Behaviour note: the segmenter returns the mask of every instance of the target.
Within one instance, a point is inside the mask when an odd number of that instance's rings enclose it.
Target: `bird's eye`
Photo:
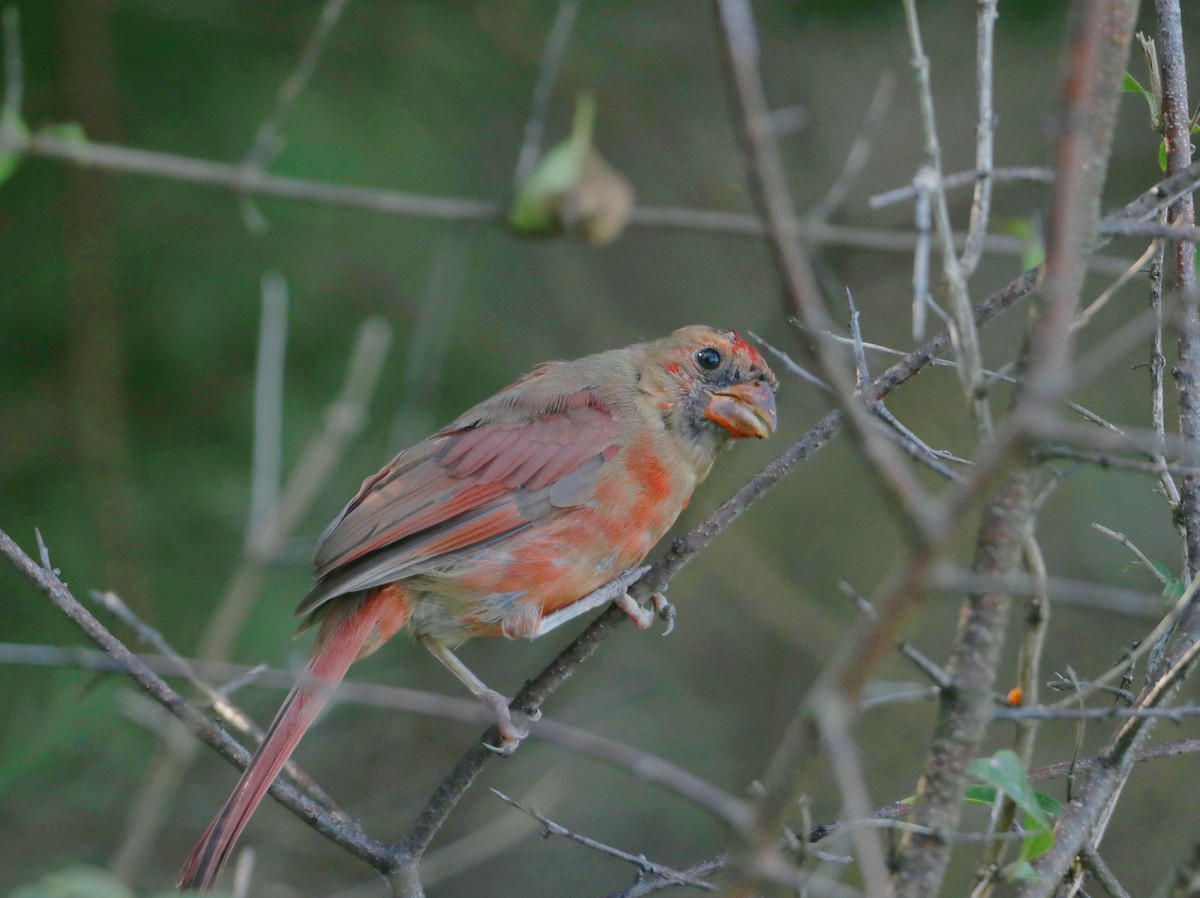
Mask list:
[[[721,364],[722,358],[721,353],[716,349],[712,347],[704,347],[696,352],[695,357],[697,364],[703,369],[710,371],[715,370]]]

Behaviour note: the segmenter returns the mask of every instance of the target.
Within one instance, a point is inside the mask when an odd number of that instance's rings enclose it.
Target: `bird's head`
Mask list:
[[[736,332],[703,326],[689,326],[678,330],[667,337],[645,345],[648,374],[642,378],[642,390],[660,415],[667,429],[719,449],[732,439],[768,437],[776,427],[776,378],[760,354]]]

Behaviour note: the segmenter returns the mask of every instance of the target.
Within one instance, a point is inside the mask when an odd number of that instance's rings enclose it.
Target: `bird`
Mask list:
[[[320,536],[313,557],[315,585],[296,610],[303,628],[318,628],[313,654],[234,789],[198,841],[179,874],[180,888],[210,889],[258,804],[352,663],[372,653],[401,630],[407,630],[494,712],[501,738],[498,751],[509,753],[527,733],[513,718],[508,699],[485,685],[452,652],[460,642],[475,636],[537,637],[578,613],[581,600],[615,579],[619,588],[615,601],[642,630],[655,618],[625,592],[639,565],[677,518],[721,451],[738,439],[767,437],[776,429],[776,378],[758,351],[735,331],[688,325],[663,338],[572,360],[545,362],[412,447],[370,476]],[[660,595],[654,596],[657,612],[670,609]]]

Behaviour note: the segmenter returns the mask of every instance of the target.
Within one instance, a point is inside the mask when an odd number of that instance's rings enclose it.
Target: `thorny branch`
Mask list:
[[[1069,375],[1070,332],[1083,287],[1082,261],[1091,250],[1113,132],[1121,78],[1133,32],[1137,1],[1111,0],[1101,3],[1075,3],[1072,13],[1063,96],[1063,125],[1058,141],[1056,175],[1042,291],[1028,335],[1021,366],[1023,375],[1010,411],[1010,420],[1027,421],[1054,414],[1054,405],[1064,393]],[[991,697],[1008,617],[1009,599],[1003,592],[971,594],[963,612],[948,668],[955,680],[955,689],[946,691],[910,818],[930,832],[908,832],[902,839],[896,873],[897,895],[915,898],[939,892],[949,858],[949,845],[936,834],[956,829],[971,765],[991,719]],[[1026,459],[1012,471],[986,505],[976,547],[975,571],[989,575],[1010,575],[1032,538],[1033,501],[1036,489],[1033,461]]]

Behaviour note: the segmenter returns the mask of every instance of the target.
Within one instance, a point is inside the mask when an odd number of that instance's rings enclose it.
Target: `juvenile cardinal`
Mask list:
[[[545,363],[394,459],[366,482],[321,536],[314,554],[316,585],[297,609],[304,626],[319,626],[313,658],[283,704],[252,761],[183,866],[179,885],[188,888],[209,889],[258,804],[351,663],[373,652],[404,627],[495,712],[505,750],[526,734],[512,719],[508,700],[482,683],[449,649],[470,636],[536,637],[579,613],[579,601],[640,562],[676,519],[720,452],[736,438],[766,438],[776,425],[775,378],[760,354],[735,332],[692,325],[661,339],[566,362]],[[641,628],[649,627],[654,617],[625,594],[615,600]]]

